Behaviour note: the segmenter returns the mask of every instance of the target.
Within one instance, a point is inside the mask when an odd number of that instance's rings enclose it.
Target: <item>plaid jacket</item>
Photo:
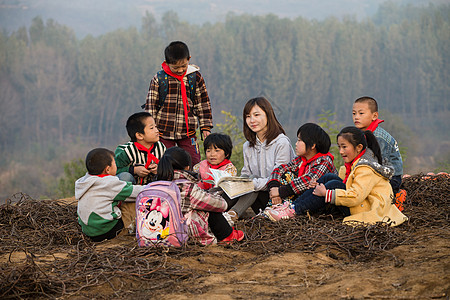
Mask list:
[[[209,211],[216,212],[224,212],[228,207],[227,203],[221,196],[207,192],[198,187],[197,184],[198,180],[188,172],[175,170],[174,175],[174,180],[179,179],[186,179],[190,181],[189,183],[179,183],[178,186],[180,188],[181,196],[181,209],[184,216],[186,217],[189,230],[189,236],[198,240],[201,244],[206,245],[218,242],[209,227],[208,221]]]
[[[146,100],[145,111],[149,112],[155,119],[156,124],[162,137],[166,139],[175,140],[186,138],[187,134],[183,103],[181,93],[181,83],[175,78],[168,76],[168,93],[162,106],[158,111],[157,106],[159,99],[159,87],[157,73],[151,80],[148,94]],[[210,101],[203,76],[198,72],[199,68],[194,65],[189,65],[186,75],[197,71],[197,76],[195,101],[191,100],[187,76],[184,76],[183,80],[186,87],[187,98],[189,106],[188,111],[188,124],[190,137],[194,135],[197,128],[210,130],[213,126]]]
[[[282,177],[285,173],[290,172],[294,174],[298,174],[302,161],[300,156],[295,157],[292,161],[287,164],[283,164],[274,169],[268,183],[268,188],[276,187],[280,187],[279,192],[281,198],[285,198],[294,194],[299,195],[308,189],[309,182],[313,179],[318,179],[326,173],[333,173],[338,174],[332,159],[328,154],[324,156],[321,156],[309,163],[306,167],[305,174],[299,177],[297,175],[286,187],[280,183]]]

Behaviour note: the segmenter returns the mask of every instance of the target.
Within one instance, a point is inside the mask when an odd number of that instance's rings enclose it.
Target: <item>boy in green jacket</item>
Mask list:
[[[82,228],[82,230],[92,241],[97,242],[116,237],[124,228],[134,229],[135,220],[135,201],[138,194],[143,190],[144,186],[133,185],[129,182],[121,181],[116,175],[117,169],[113,152],[104,148],[97,148],[92,150],[87,154],[86,161],[87,174],[75,182],[75,197],[78,201],[77,213],[78,215],[78,221]]]

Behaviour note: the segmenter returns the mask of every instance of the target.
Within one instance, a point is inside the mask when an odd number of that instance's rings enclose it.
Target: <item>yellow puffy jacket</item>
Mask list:
[[[380,165],[375,159],[371,150],[367,149],[366,153],[354,163],[352,167],[346,183],[346,189],[335,189],[335,204],[341,206],[346,206],[350,208],[350,216],[344,218],[344,222],[350,222],[354,221],[372,224],[379,222],[385,222],[392,226],[396,226],[401,224],[408,219],[392,202],[393,197],[393,192],[388,179],[392,176],[393,170],[391,167]],[[345,167],[341,167],[339,175],[343,180],[345,177]]]

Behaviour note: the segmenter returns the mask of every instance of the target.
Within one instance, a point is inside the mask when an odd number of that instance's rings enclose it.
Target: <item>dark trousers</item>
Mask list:
[[[229,236],[232,232],[233,229],[225,218],[222,213],[216,212],[209,212],[209,214],[208,223],[214,236],[220,241],[224,239]]]
[[[342,213],[346,216],[350,215],[349,207],[339,206],[329,207],[325,202],[325,197],[317,196],[313,194],[313,189],[307,189],[303,194],[293,201],[294,207],[296,214],[301,215],[306,214],[306,212],[314,213],[331,212],[336,208]],[[316,181],[319,183],[323,183],[327,189],[346,189],[346,185],[345,185],[340,177],[333,173],[327,173],[321,177]]]
[[[401,175],[395,175],[397,176],[393,176],[390,180],[391,188],[392,186],[394,197],[399,190],[401,185],[402,181]]]
[[[94,242],[100,242],[107,239],[112,239],[116,237],[121,231],[124,227],[124,224],[122,219],[119,219],[115,226],[109,231],[106,233],[102,235],[92,237],[88,237]]]
[[[200,162],[201,158],[197,141],[195,136],[178,140],[169,140],[161,138],[160,139],[161,142],[168,148],[175,147],[173,146],[178,146],[182,148],[189,153],[192,159],[192,166],[193,166]]]

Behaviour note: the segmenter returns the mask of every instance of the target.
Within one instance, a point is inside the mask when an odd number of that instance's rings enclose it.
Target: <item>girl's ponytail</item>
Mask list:
[[[174,177],[174,170],[183,170],[187,167],[191,167],[191,158],[189,154],[183,149],[179,147],[172,147],[167,149],[164,154],[161,158],[158,164],[157,173],[157,180],[163,180],[172,181]]]
[[[382,157],[380,147],[378,142],[376,138],[373,133],[369,130],[366,130],[364,133],[367,143],[367,147],[371,149],[377,159],[380,164],[382,164]]]

